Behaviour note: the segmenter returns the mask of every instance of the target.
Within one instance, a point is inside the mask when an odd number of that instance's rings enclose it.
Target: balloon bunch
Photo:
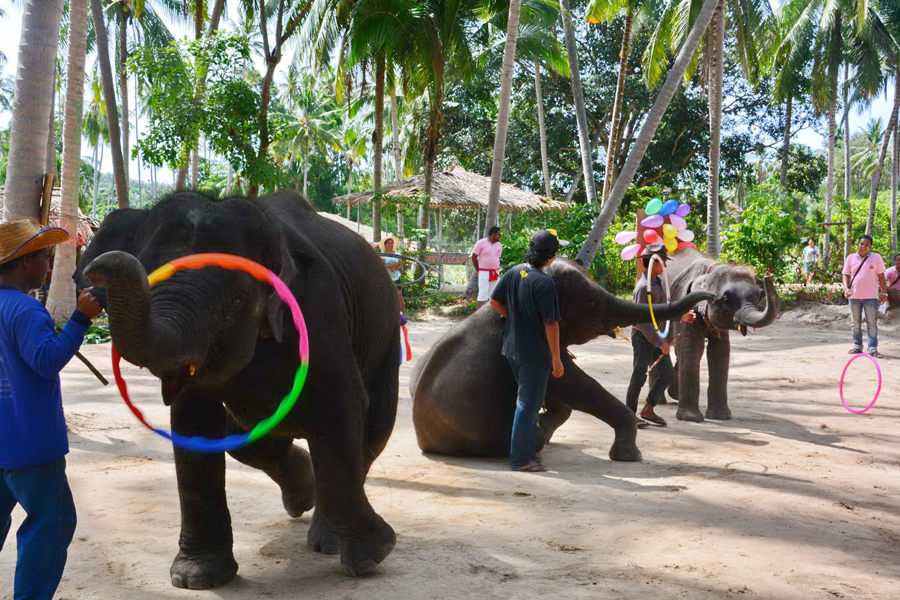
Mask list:
[[[664,202],[658,198],[654,198],[647,205],[645,209],[646,217],[640,222],[641,230],[641,237],[636,243],[626,246],[621,252],[621,258],[626,261],[634,259],[639,256],[646,245],[664,243],[670,254],[687,247],[697,248],[692,242],[695,234],[687,228],[687,224],[684,218],[690,211],[690,205],[686,203],[679,204],[677,200],[672,199]],[[629,244],[638,237],[638,231],[621,231],[615,237],[615,241],[621,245]]]

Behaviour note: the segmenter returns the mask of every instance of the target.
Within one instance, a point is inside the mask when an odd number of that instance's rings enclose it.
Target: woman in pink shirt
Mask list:
[[[900,304],[900,253],[895,253],[892,258],[893,265],[885,271],[885,277],[887,285],[888,297],[890,305]]]
[[[871,251],[872,237],[865,233],[859,240],[857,253],[850,254],[845,260],[843,268],[843,287],[845,297],[849,299],[853,345],[849,353],[858,354],[862,352],[862,341],[861,324],[864,314],[867,326],[868,344],[867,353],[876,358],[884,357],[877,350],[877,315],[879,303],[887,299],[887,291],[884,262],[880,255]]]

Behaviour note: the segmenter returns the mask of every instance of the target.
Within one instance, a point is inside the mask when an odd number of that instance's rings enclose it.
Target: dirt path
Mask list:
[[[719,599],[726,598],[887,600],[900,597],[900,512],[900,343],[896,332],[881,331],[885,385],[875,409],[860,417],[843,409],[837,395],[838,377],[847,359],[848,337],[844,321],[816,326],[799,310],[756,334],[732,340],[731,401],[734,421],[693,424],[675,422],[673,405],[660,407],[671,427],[640,432],[643,464],[613,463],[607,457],[612,431],[598,420],[576,412],[543,455],[553,472],[545,475],[510,473],[502,460],[446,459],[422,455],[416,446],[407,384],[411,366],[402,367],[400,412],[392,439],[370,474],[366,488],[373,505],[399,533],[397,549],[372,576],[354,579],[343,576],[337,558],[313,554],[305,545],[309,516],[293,521],[283,511],[277,487],[261,473],[228,459],[228,491],[240,578],[213,592],[187,592],[170,586],[167,572],[177,547],[179,512],[171,448],[134,421],[112,387],[101,390],[82,366],[74,361],[62,374],[71,444],[68,470],[79,512],[79,525],[58,599],[79,600],[314,598],[416,599],[425,598],[501,598]],[[605,338],[573,350],[581,366],[623,399],[632,360],[630,344]],[[146,371],[126,370],[133,395],[155,424],[169,423],[154,380]],[[412,323],[411,339],[417,357],[453,325],[449,320]],[[875,390],[871,366],[857,361],[847,395],[863,406]],[[0,598],[11,598],[16,542],[11,538],[0,557]],[[108,347],[93,347],[86,352],[109,373]],[[16,509],[14,529],[24,515]]]

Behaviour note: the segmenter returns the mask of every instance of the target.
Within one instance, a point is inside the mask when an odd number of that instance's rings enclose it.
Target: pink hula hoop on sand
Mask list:
[[[855,414],[863,414],[873,407],[879,396],[882,386],[882,373],[879,365],[875,358],[868,354],[861,353],[854,356],[849,360],[844,368],[840,379],[839,392],[842,403],[847,410]],[[850,366],[854,361],[863,356],[869,358],[874,365],[878,376],[878,386],[875,394],[868,406],[861,410],[855,410],[848,405],[843,394],[843,387],[846,373]]]

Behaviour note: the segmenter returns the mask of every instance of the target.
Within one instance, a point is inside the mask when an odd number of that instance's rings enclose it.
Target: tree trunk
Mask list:
[[[56,184],[58,182],[56,144],[56,117],[55,110],[56,98],[55,93],[51,95],[51,103],[47,133],[47,147],[44,172],[53,176]],[[54,88],[58,80],[54,74]]]
[[[900,73],[895,78],[895,93],[893,107],[888,125],[886,130],[884,136],[877,166],[871,180],[870,201],[866,229],[866,233],[871,235],[873,229],[878,190],[880,186],[883,169],[891,137],[897,125],[898,113],[900,109]]]
[[[199,153],[198,148],[199,140],[196,140],[191,155],[191,189],[195,191],[199,189]]]
[[[561,12],[567,53],[570,70],[570,80],[576,111],[576,117],[583,172],[585,179],[588,203],[594,204],[598,203],[592,162],[593,158],[591,148],[583,93],[581,82],[574,29],[571,20],[571,13],[569,0],[561,0],[562,11]]]
[[[378,242],[381,238],[382,221],[381,216],[382,172],[384,113],[385,71],[385,58],[383,54],[376,58],[376,75],[374,104],[375,122],[375,134],[373,142],[374,149],[373,170],[373,200],[372,204],[373,218],[373,242]]]
[[[850,85],[849,74],[849,64],[845,64],[843,94],[843,121],[844,143],[844,178],[843,193],[845,200],[849,200],[851,193],[851,169],[850,134],[849,111],[849,89]]]
[[[3,221],[27,218],[38,222],[42,182],[47,155],[47,118],[51,111],[53,93],[54,68],[63,4],[63,0],[28,0],[23,11],[21,35],[18,58],[18,64],[10,130],[10,149],[7,166],[6,191],[3,213]]]
[[[713,44],[710,57],[709,107],[710,141],[707,219],[707,246],[706,251],[709,256],[718,259],[720,252],[719,210],[719,189],[723,77],[725,13],[724,0],[720,0],[711,24],[711,40]]]
[[[122,126],[121,132],[122,138],[122,151],[124,160],[123,167],[126,180],[130,184],[130,129],[129,96],[126,63],[128,58],[127,43],[127,25],[124,11],[119,22],[118,39],[119,81],[119,87],[121,100]]]
[[[54,323],[64,323],[76,308],[76,291],[73,277],[76,269],[78,204],[83,110],[84,77],[86,53],[87,13],[87,0],[70,0],[69,5],[67,79],[63,133],[63,158],[61,192],[60,226],[64,227],[70,235],[70,242],[57,246],[47,306]]]
[[[615,181],[615,162],[619,142],[618,138],[619,126],[624,99],[624,88],[631,42],[631,33],[633,21],[633,6],[629,2],[626,15],[619,64],[619,71],[617,81],[616,93],[609,133],[607,153],[607,162],[605,172],[603,192],[603,203],[607,199]]]
[[[793,96],[789,94],[786,104],[786,110],[783,146],[781,152],[781,163],[780,182],[782,187],[786,189],[787,181],[787,174],[789,159],[789,153],[791,134],[792,106]]]
[[[215,0],[215,4],[214,4],[210,14],[210,23],[208,33],[210,37],[217,31],[225,6],[225,0]]]
[[[92,217],[96,219],[97,213],[97,203],[101,170],[102,169],[103,157],[105,146],[102,142],[102,136],[98,142],[99,147],[99,158],[95,163],[95,167],[93,187],[93,198],[92,209],[93,213]]]
[[[900,135],[899,128],[895,127],[893,138],[893,146],[891,170],[891,250],[892,254],[898,251],[897,212],[898,173],[900,175],[900,143]],[[900,78],[900,71],[894,76]]]
[[[307,138],[304,142],[304,153],[303,180],[303,196],[308,199],[308,186],[309,152],[309,142]]]
[[[828,162],[826,184],[826,198],[825,219],[826,223],[831,221],[830,215],[833,202],[834,186],[835,130],[836,99],[831,99],[828,110]],[[831,226],[826,224],[826,230],[825,241],[823,247],[823,264],[827,266],[829,263],[831,255]]]
[[[711,20],[719,0],[705,0],[686,40],[664,82],[657,97],[652,106],[611,192],[608,200],[595,220],[590,233],[577,258],[586,267],[591,264],[599,249],[603,239],[616,214],[628,188],[671,100],[680,85],[683,76]]]
[[[398,106],[396,94],[397,92],[395,82],[392,91],[390,111],[391,110],[392,141],[395,167],[395,175],[394,180],[398,181],[403,178],[402,157],[400,143]]]
[[[540,144],[542,167],[542,171],[545,187],[545,193],[548,198],[552,198],[552,191],[549,170],[546,129],[544,118],[544,109],[541,82],[541,74],[540,61],[536,58],[534,62],[535,72],[535,83],[536,99],[538,114]]]
[[[127,208],[129,203],[128,192],[128,184],[122,151],[118,115],[115,109],[117,103],[111,64],[108,53],[109,43],[101,0],[90,0],[93,20],[96,34],[96,46],[100,67],[104,99],[107,109],[108,128],[116,193],[118,208]]]
[[[435,77],[432,90],[432,98],[431,113],[426,133],[426,141],[424,145],[423,156],[425,186],[422,203],[419,208],[419,229],[425,231],[424,236],[419,236],[418,247],[418,256],[420,260],[424,259],[427,250],[428,232],[430,232],[430,203],[433,186],[434,167],[440,136],[440,128],[443,119],[442,108],[444,89],[443,71],[444,65],[439,58],[435,63]]]
[[[515,66],[515,58],[521,0],[511,0],[509,8],[508,25],[501,77],[501,83],[498,114],[497,118],[487,213],[483,235],[487,237],[490,228],[497,225],[498,219],[499,199],[502,180],[506,141],[508,132],[512,79]]]
[[[233,182],[233,165],[229,162],[227,166],[227,175],[226,192],[226,196],[230,196],[232,194]]]

